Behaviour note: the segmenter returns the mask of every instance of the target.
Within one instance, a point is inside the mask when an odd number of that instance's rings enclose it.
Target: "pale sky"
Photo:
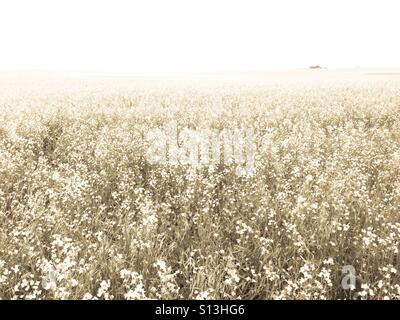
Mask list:
[[[400,67],[400,0],[259,0],[128,0],[0,0],[0,69],[29,69],[127,72],[257,70],[288,68],[305,68],[316,63],[328,67]]]

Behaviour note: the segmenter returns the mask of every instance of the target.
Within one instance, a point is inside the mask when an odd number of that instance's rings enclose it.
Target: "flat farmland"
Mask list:
[[[182,74],[41,73],[3,72],[0,76],[0,299],[14,299],[400,299],[400,70],[378,69],[333,70],[321,69],[265,72]]]

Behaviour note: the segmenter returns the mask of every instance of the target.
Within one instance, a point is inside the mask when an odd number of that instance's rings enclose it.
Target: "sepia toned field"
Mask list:
[[[0,74],[0,299],[400,299],[400,72],[396,70],[327,70],[323,69],[232,74],[95,74],[25,73],[11,72]],[[235,161],[228,163],[221,157],[220,163],[179,163],[149,161],[149,132],[166,127],[170,123],[176,123],[178,130],[222,130],[251,129],[254,134],[254,167],[252,171],[238,176]],[[355,270],[356,283],[352,284],[344,270]]]

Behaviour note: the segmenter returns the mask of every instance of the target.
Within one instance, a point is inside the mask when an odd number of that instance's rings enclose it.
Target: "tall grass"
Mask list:
[[[0,96],[0,299],[131,299],[159,298],[294,299],[400,299],[399,258],[400,232],[400,83],[379,81],[361,83],[348,81],[318,84],[314,83],[298,84],[230,83],[195,86],[139,86],[125,82],[113,86],[111,82],[61,86],[51,90],[45,86],[23,91],[5,89]],[[150,128],[161,128],[173,120],[182,128],[253,128],[256,138],[255,175],[237,176],[233,167],[224,164],[205,166],[150,164],[146,157],[149,144],[145,137]],[[358,275],[356,290],[343,290],[341,268],[346,265],[353,265]]]

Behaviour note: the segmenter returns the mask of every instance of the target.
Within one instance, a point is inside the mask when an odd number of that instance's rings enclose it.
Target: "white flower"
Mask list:
[[[334,262],[333,258],[329,258],[323,261],[323,263],[327,265],[333,265],[334,263]]]
[[[93,298],[92,294],[88,293],[85,293],[85,294],[82,299],[83,300],[92,300]]]
[[[166,271],[166,265],[165,261],[164,261],[160,259],[156,261],[153,265],[156,267],[157,267],[163,271]]]
[[[212,289],[210,290],[209,290],[197,293],[196,297],[194,298],[197,300],[207,300],[211,298]]]
[[[76,287],[78,285],[78,281],[76,279],[72,279],[70,280],[70,284],[72,287]]]
[[[130,271],[126,269],[122,269],[120,272],[120,277],[123,279],[129,277],[131,273]]]
[[[52,290],[56,289],[57,285],[57,279],[56,275],[54,271],[49,271],[47,275],[43,276],[42,279],[41,286],[42,284],[43,289],[48,290]]]
[[[124,295],[125,299],[130,300],[146,299],[145,298],[145,291],[142,283],[139,283],[134,290],[130,290]]]

